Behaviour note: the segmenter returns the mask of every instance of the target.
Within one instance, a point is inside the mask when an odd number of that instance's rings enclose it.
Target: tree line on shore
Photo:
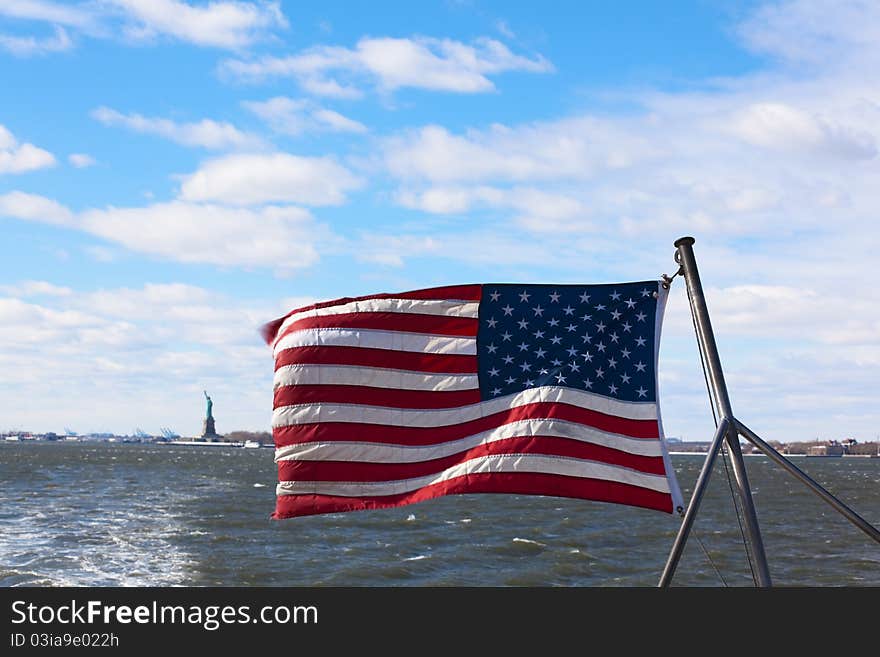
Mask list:
[[[779,441],[767,441],[772,447],[782,454],[799,455],[807,454],[810,447],[825,446],[843,444],[845,454],[861,456],[880,455],[880,441],[872,441],[860,442],[848,440],[844,441],[824,440],[815,440],[811,441],[797,441],[784,443]],[[671,451],[682,452],[706,452],[711,444],[707,441],[700,441],[696,442],[684,441],[671,445]],[[759,451],[749,443],[740,441],[744,454]]]
[[[267,431],[257,431],[237,430],[225,434],[220,438],[224,441],[229,442],[245,442],[249,440],[260,442],[262,444],[272,444],[273,442],[272,434]]]

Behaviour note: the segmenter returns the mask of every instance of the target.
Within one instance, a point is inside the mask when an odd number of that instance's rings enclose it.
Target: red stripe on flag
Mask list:
[[[411,390],[392,388],[382,388],[352,385],[292,385],[277,388],[274,393],[274,408],[292,405],[322,403],[352,403],[393,408],[426,409],[452,408],[480,402],[480,389],[453,391]]]
[[[294,314],[311,310],[330,307],[363,300],[380,299],[443,300],[480,301],[482,285],[463,285],[461,286],[446,286],[393,294],[386,293],[356,297],[346,297],[294,309],[282,317],[266,324],[262,328],[261,332],[267,343],[271,344],[276,339],[278,330],[286,318]]]
[[[368,366],[430,373],[473,374],[477,372],[477,357],[472,355],[442,354],[433,354],[390,350],[371,348],[323,346],[307,346],[287,349],[280,352],[275,363],[275,369],[288,365],[301,364],[328,364],[358,366]]]
[[[273,433],[276,447],[305,442],[315,442],[339,440],[350,440],[415,446],[436,444],[462,438],[519,420],[552,418],[581,423],[602,431],[636,438],[656,439],[660,436],[657,420],[635,420],[617,417],[557,402],[539,402],[512,408],[478,419],[446,426],[434,427],[406,427],[363,423],[329,422],[314,423],[275,427]]]
[[[642,507],[672,513],[672,500],[670,494],[616,482],[539,473],[480,473],[467,475],[424,487],[414,491],[397,495],[357,498],[310,494],[278,496],[273,517],[277,519],[316,514],[395,507],[453,494],[496,493],[543,495],[584,499]]]
[[[444,286],[412,291],[401,293],[388,294],[388,293],[362,297],[364,299],[374,299],[395,298],[419,300],[450,300],[473,301],[481,301],[482,285],[478,284],[468,285]]]
[[[653,474],[664,475],[665,471],[662,457],[636,455],[612,448],[559,437],[533,436],[522,436],[499,440],[444,457],[424,461],[405,463],[311,460],[282,460],[278,462],[278,476],[280,481],[325,481],[370,482],[401,480],[437,473],[470,459],[490,455],[513,454],[548,455],[581,459],[618,466]]]

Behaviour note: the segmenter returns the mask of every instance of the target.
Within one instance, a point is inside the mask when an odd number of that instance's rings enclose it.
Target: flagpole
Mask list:
[[[769,569],[739,441],[739,437],[734,425],[734,417],[713,332],[706,302],[693,250],[694,238],[688,236],[676,240],[674,244],[677,250],[677,259],[686,282],[691,309],[697,331],[697,338],[700,350],[707,367],[707,376],[721,421],[727,420],[726,440],[731,459],[738,496],[742,505],[749,550],[754,566],[755,584],[761,587],[768,587],[772,585]]]

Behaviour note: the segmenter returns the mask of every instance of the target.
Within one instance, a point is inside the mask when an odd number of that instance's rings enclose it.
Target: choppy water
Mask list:
[[[402,508],[273,521],[275,470],[270,449],[175,447],[155,445],[83,443],[0,443],[0,586],[305,586],[326,585],[349,586],[655,586],[679,524],[677,518],[653,511],[569,499],[494,495],[453,496]],[[746,457],[774,584],[797,586],[880,586],[880,547],[764,457]],[[710,557],[692,536],[674,583],[695,586],[751,586],[751,578],[723,467],[719,463],[695,528]],[[880,525],[880,458],[799,459],[795,462],[874,525]],[[672,456],[686,500],[702,463],[702,456]]]

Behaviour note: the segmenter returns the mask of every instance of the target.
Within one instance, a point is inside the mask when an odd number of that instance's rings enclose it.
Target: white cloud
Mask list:
[[[27,280],[17,284],[0,286],[0,292],[10,295],[20,297],[43,296],[68,296],[72,294],[73,290],[68,287],[55,285],[46,281],[41,281]]]
[[[636,162],[653,156],[658,150],[658,145],[644,135],[636,133],[624,122],[586,116],[551,122],[531,124],[512,127],[496,124],[483,131],[471,131],[464,135],[454,135],[441,126],[431,125],[386,140],[384,152],[386,165],[392,174],[403,179],[425,179],[437,182],[500,180],[507,181],[528,181],[590,178],[600,171],[611,171],[632,166]]]
[[[826,154],[847,159],[871,159],[877,155],[877,145],[873,136],[865,132],[857,131],[845,126],[831,124],[812,114],[782,103],[757,103],[748,106],[734,116],[731,123],[732,132],[743,139],[758,146],[785,151]]]
[[[255,60],[228,60],[221,65],[222,72],[244,80],[259,80],[271,77],[293,77],[310,93],[338,96],[350,96],[356,93],[356,83],[363,80],[386,92],[404,88],[416,88],[459,93],[474,93],[491,91],[495,88],[488,76],[511,71],[521,71],[541,73],[552,71],[552,66],[542,55],[531,58],[514,54],[501,41],[485,38],[478,39],[471,45],[454,40],[422,37],[406,38],[376,38],[364,37],[352,49],[336,46],[321,46],[287,57],[266,56]]]
[[[513,54],[503,43],[490,39],[479,39],[473,46],[449,39],[362,39],[356,47],[361,63],[378,78],[381,88],[392,90],[404,87],[414,87],[468,93],[492,90],[494,86],[486,75],[510,71],[547,72],[552,68],[543,57],[532,59]]]
[[[853,58],[860,60],[863,65],[874,66],[877,62],[876,44],[880,42],[880,6],[870,0],[857,0],[846,2],[835,0],[784,0],[759,6],[738,29],[746,44],[756,51],[776,56],[789,63],[806,63],[827,68],[847,67]]]
[[[4,0],[0,5],[0,14],[19,19],[44,21],[59,25],[83,28],[89,27],[93,22],[93,15],[85,4],[58,3],[47,0]]]
[[[287,22],[280,8],[279,2],[249,2],[216,0],[204,5],[195,5],[179,0],[110,0],[111,4],[115,5],[125,12],[126,17],[134,22],[128,33],[140,39],[162,34],[197,45],[234,49],[243,47],[265,38],[273,29],[287,27]]]
[[[215,295],[200,287],[182,283],[169,283],[163,284],[147,283],[140,289],[121,288],[110,290],[101,290],[85,295],[81,304],[103,315],[144,319],[152,318],[155,312],[174,309],[176,313],[197,306],[204,307],[211,302]],[[212,321],[208,313],[202,321]]]
[[[327,109],[317,109],[313,114],[314,119],[321,125],[325,126],[332,131],[339,132],[362,133],[367,131],[366,126],[359,122],[351,119],[335,111]]]
[[[404,186],[397,196],[399,204],[432,213],[469,212],[468,221],[514,222],[552,240],[553,234],[570,226],[578,229],[598,227],[603,234],[646,240],[683,232],[713,234],[734,240],[759,235],[766,239],[847,231],[859,239],[880,198],[876,183],[876,145],[880,136],[880,103],[869,100],[863,85],[847,84],[834,75],[788,84],[758,76],[707,93],[640,94],[628,100],[642,104],[642,111],[601,117],[587,115],[519,125],[496,125],[454,133],[441,126],[428,125],[386,139],[383,146],[384,167]],[[543,195],[524,213],[516,190],[528,188]],[[510,208],[506,216],[496,213],[502,207]],[[556,209],[554,199],[567,200]]]
[[[189,263],[206,263],[221,266],[268,268],[283,272],[310,267],[318,260],[317,241],[329,238],[327,231],[316,223],[308,210],[292,206],[266,206],[255,210],[179,201],[154,204],[146,207],[93,209],[75,213],[51,199],[16,191],[0,196],[0,216],[60,225],[74,228],[123,246],[132,251]]]
[[[20,56],[43,54],[72,48],[74,44],[64,27],[91,37],[116,39],[137,44],[163,36],[200,46],[237,50],[270,38],[274,30],[286,28],[288,24],[277,1],[214,0],[197,4],[180,0],[84,0],[80,2],[61,3],[48,0],[4,0],[0,5],[0,14],[17,19],[46,22],[54,26],[55,36],[48,37],[0,35],[0,46]]]
[[[90,155],[82,153],[73,153],[68,156],[68,160],[75,168],[85,168],[93,166],[96,164],[96,160]]]
[[[489,228],[476,227],[472,230],[457,233],[433,231],[428,233],[398,233],[374,231],[365,231],[359,235],[359,239],[348,247],[358,261],[372,263],[385,267],[402,268],[410,261],[428,258],[441,262],[439,266],[455,268],[460,263],[490,268],[493,275],[503,279],[502,272],[517,272],[517,278],[530,279],[535,278],[543,263],[552,262],[558,267],[565,267],[567,263],[583,262],[578,243],[551,243],[545,240],[530,241],[510,232],[494,231]]]
[[[56,26],[52,36],[42,38],[31,36],[14,36],[6,34],[0,34],[0,49],[4,49],[17,57],[26,57],[42,55],[69,50],[73,47],[74,43],[62,27]]]
[[[362,184],[351,172],[331,158],[311,158],[275,153],[263,155],[234,155],[210,160],[183,180],[179,200],[140,207],[120,207],[94,208],[76,212],[49,198],[15,190],[0,196],[0,218],[5,217],[58,225],[86,232],[132,251],[188,263],[272,269],[281,274],[312,266],[318,259],[318,244],[331,245],[340,241],[324,226],[317,224],[309,211],[291,204],[332,205],[344,202],[346,193]],[[110,261],[117,255],[100,245],[89,245],[86,251],[100,261]],[[15,141],[8,133],[0,133],[7,146]],[[260,205],[256,208],[244,208],[243,205]]]
[[[363,133],[367,131],[366,125],[346,117],[334,111],[321,107],[309,99],[296,100],[283,96],[269,99],[265,101],[246,101],[242,103],[244,107],[262,119],[276,132],[287,135],[296,136],[306,132],[310,133],[323,131],[336,132]]]
[[[155,255],[183,262],[293,270],[312,266],[318,258],[314,243],[319,230],[308,211],[300,208],[267,206],[258,210],[225,208],[221,206],[174,201],[140,208],[112,208],[86,211],[80,216],[81,226],[92,234],[122,245],[133,251]]]
[[[9,173],[17,174],[54,166],[56,162],[55,157],[50,153],[29,143],[19,144],[10,131],[0,123],[0,174]]]
[[[504,188],[484,186],[434,186],[422,191],[403,190],[397,193],[397,200],[402,206],[435,214],[461,214],[480,207],[514,210],[514,220],[523,227],[543,232],[554,231],[568,232],[592,230],[589,219],[589,210],[583,202],[570,196],[530,187],[518,187]]]
[[[298,80],[303,90],[314,95],[331,98],[344,99],[358,99],[363,96],[363,92],[351,85],[345,85],[341,84],[335,80],[321,79],[310,77]]]
[[[725,333],[732,336],[788,337],[800,334],[802,344],[807,341],[830,345],[844,345],[840,357],[843,361],[851,360],[846,353],[851,347],[862,346],[880,349],[880,294],[872,290],[853,299],[818,291],[810,288],[778,285],[752,284],[718,288],[708,288],[706,294],[720,325]]]
[[[42,196],[16,191],[12,191],[0,196],[0,216],[6,216],[14,218],[64,226],[73,224],[74,215],[68,208],[57,202]]]
[[[203,201],[242,205],[276,202],[294,203],[317,206],[338,205],[344,202],[346,193],[361,186],[362,182],[347,169],[329,157],[304,157],[281,153],[267,154],[243,154],[231,155],[207,161],[194,173],[184,178],[181,188],[181,198],[188,201]]]
[[[105,125],[122,126],[140,133],[157,135],[185,146],[213,149],[243,148],[257,146],[261,143],[257,137],[242,132],[227,122],[218,122],[208,119],[204,119],[198,122],[180,123],[165,118],[153,117],[146,117],[136,113],[124,114],[107,107],[98,107],[90,113],[92,117]]]
[[[63,332],[73,329],[79,329],[98,325],[102,322],[89,312],[70,310],[59,311],[24,302],[14,298],[0,298],[0,330],[9,343],[37,343],[46,341],[50,337],[60,338]],[[16,324],[31,325],[32,330],[21,333]]]

